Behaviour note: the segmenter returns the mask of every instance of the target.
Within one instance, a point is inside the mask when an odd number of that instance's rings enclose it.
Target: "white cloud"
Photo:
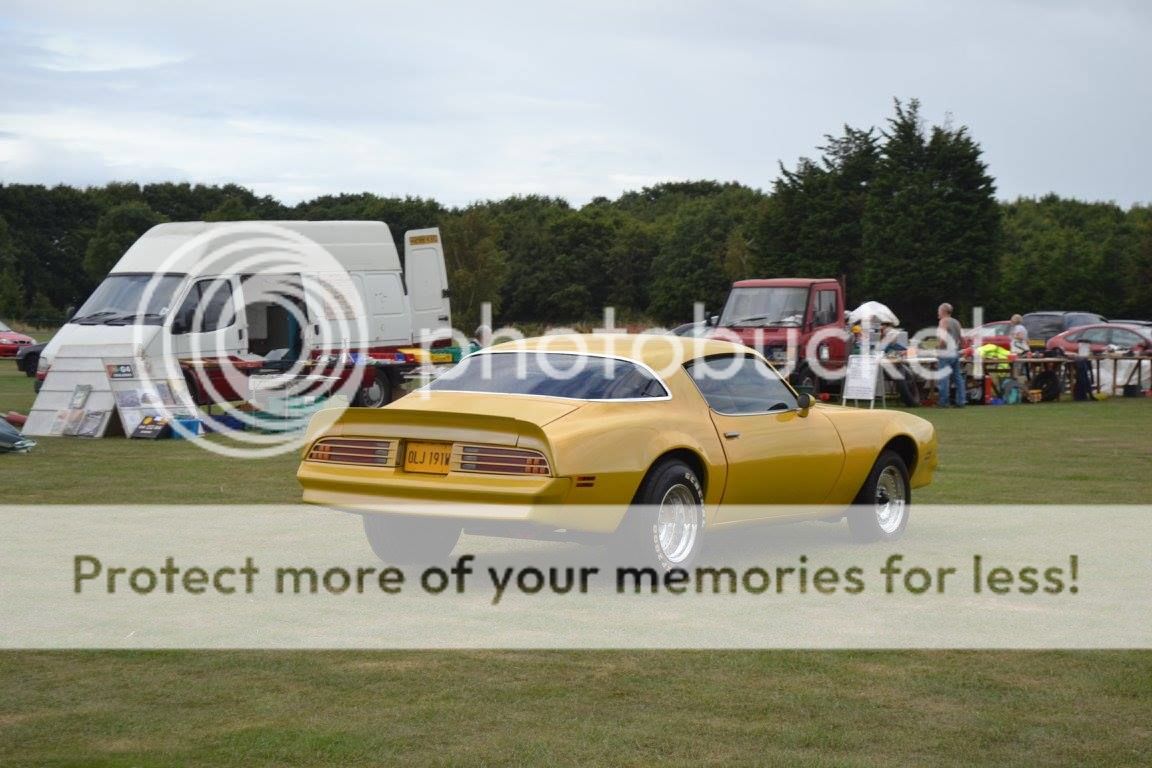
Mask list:
[[[859,127],[881,124],[891,113],[891,97],[920,97],[927,120],[940,123],[949,112],[981,142],[1002,195],[1056,193],[1128,203],[1147,199],[1152,157],[1144,148],[1152,128],[1150,21],[1146,5],[1126,0],[1094,4],[977,0],[964,4],[831,0],[783,4],[587,0],[579,5],[501,2],[414,4],[359,2],[300,7],[282,3],[55,3],[50,13],[38,2],[8,0],[0,14],[0,120],[0,180],[69,181],[65,159],[76,162],[75,181],[169,172],[193,181],[242,183],[286,199],[346,191],[431,195],[449,204],[529,192],[569,197],[574,203],[656,181],[683,178],[733,179],[767,189],[781,161],[790,166],[846,123]]]
[[[59,34],[49,34],[39,39],[37,46],[42,53],[34,65],[44,69],[59,72],[111,72],[123,70],[146,69],[182,62],[186,57],[119,41],[85,38]]]

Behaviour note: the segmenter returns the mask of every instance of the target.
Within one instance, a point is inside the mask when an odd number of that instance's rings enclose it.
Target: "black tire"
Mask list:
[[[393,386],[389,377],[381,371],[377,371],[373,385],[360,388],[356,395],[354,405],[358,407],[375,408],[383,407],[392,401]]]
[[[903,459],[895,451],[885,450],[878,458],[847,516],[853,538],[864,542],[896,540],[902,536],[907,526],[910,514],[911,494],[908,471]]]
[[[650,470],[636,496],[635,503],[617,532],[614,547],[619,558],[627,565],[638,567],[656,567],[664,572],[674,568],[687,569],[696,560],[701,549],[704,524],[703,488],[693,469],[680,460],[665,460]]]
[[[461,524],[448,520],[414,518],[383,514],[368,514],[363,516],[364,532],[369,544],[379,559],[385,563],[398,565],[419,564],[433,564],[446,561],[459,539],[462,528]]]

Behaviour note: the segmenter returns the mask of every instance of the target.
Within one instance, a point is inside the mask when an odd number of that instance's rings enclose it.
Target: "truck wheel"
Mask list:
[[[378,373],[372,385],[359,389],[356,395],[354,405],[358,407],[373,408],[379,408],[391,402],[393,388],[390,380],[384,373]]]
[[[369,544],[379,559],[385,563],[398,565],[429,564],[443,561],[448,557],[458,541],[462,530],[461,525],[450,520],[414,518],[383,514],[365,514],[363,518],[364,531]]]
[[[891,541],[899,538],[907,527],[911,503],[911,494],[908,471],[902,458],[895,451],[886,450],[880,454],[847,516],[853,538],[859,541]]]

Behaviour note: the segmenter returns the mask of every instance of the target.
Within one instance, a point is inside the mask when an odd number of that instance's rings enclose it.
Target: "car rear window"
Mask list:
[[[470,356],[428,386],[432,390],[531,395],[590,400],[622,400],[659,398],[668,396],[668,391],[650,370],[631,361],[616,358],[566,353],[506,352],[502,353],[483,353]]]
[[[1065,330],[1062,316],[1053,314],[1024,315],[1023,321],[1030,338],[1047,339],[1060,333]]]
[[[1064,317],[1065,328],[1071,328],[1083,325],[1095,324],[1105,322],[1102,316],[1093,313],[1075,312],[1071,312]]]

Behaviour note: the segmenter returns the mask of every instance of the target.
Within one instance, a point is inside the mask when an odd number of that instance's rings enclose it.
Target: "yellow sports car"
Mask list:
[[[381,409],[351,408],[325,428],[313,426],[298,473],[305,501],[362,513],[369,542],[384,561],[403,562],[448,555],[462,531],[536,538],[593,539],[610,535],[663,568],[684,567],[695,558],[705,532],[755,521],[827,517],[831,506],[848,519],[853,534],[863,540],[894,539],[908,524],[911,489],[929,484],[938,460],[934,425],[909,413],[814,404],[810,396],[796,393],[756,351],[718,340],[647,335],[574,335],[545,337],[498,345],[471,355],[431,384]]]

